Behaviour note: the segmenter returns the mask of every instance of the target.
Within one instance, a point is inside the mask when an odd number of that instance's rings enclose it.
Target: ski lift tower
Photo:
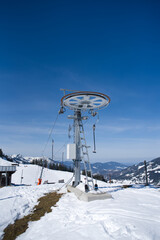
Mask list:
[[[73,92],[66,95],[65,96],[65,92],[70,90],[64,90],[64,95],[61,99],[61,108],[59,112],[60,113],[64,113],[66,107],[69,109],[74,111],[74,115],[73,116],[69,115],[68,117],[69,119],[73,119],[74,123],[73,125],[74,127],[74,143],[72,144],[68,144],[67,147],[67,157],[68,159],[72,159],[74,163],[74,180],[72,184],[73,188],[80,184],[81,178],[80,169],[82,159],[83,160],[86,177],[86,185],[89,191],[89,181],[92,181],[93,188],[94,190],[94,186],[91,168],[89,160],[88,149],[89,146],[86,145],[86,141],[85,138],[83,125],[82,120],[87,120],[89,116],[82,116],[82,112],[87,112],[93,116],[97,115],[97,111],[105,107],[109,104],[110,100],[109,96],[106,95],[98,92],[82,91],[73,91]],[[90,172],[90,174],[91,180],[88,179],[88,172]]]

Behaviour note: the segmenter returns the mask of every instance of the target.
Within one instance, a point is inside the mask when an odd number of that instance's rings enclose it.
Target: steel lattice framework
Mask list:
[[[88,155],[88,149],[87,151],[88,146],[86,144],[86,140],[84,145],[81,143],[81,139],[85,140],[83,126],[82,121],[85,118],[81,116],[82,111],[89,111],[94,117],[93,113],[94,109],[96,111],[105,107],[107,107],[110,102],[110,97],[104,94],[98,92],[82,91],[76,91],[74,92],[63,96],[61,100],[61,109],[60,113],[63,113],[65,107],[69,108],[69,109],[74,111],[74,116],[71,117],[74,121],[74,142],[76,145],[76,159],[72,160],[74,161],[74,172],[75,178],[73,186],[75,187],[79,184],[81,180],[80,175],[80,164],[81,162],[84,154]],[[89,164],[89,155],[87,160]],[[81,134],[83,134],[83,137],[81,137]],[[88,177],[87,179],[87,185],[88,183]],[[92,184],[93,182],[93,177],[92,179]],[[90,171],[91,171],[91,167],[90,166]],[[92,177],[92,173],[91,173],[91,177]],[[86,149],[86,151],[83,150]]]

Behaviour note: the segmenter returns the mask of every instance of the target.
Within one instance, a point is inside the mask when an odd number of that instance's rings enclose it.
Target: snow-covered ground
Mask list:
[[[28,215],[31,210],[37,204],[37,200],[46,193],[57,188],[58,186],[53,187],[53,185],[44,185],[40,186],[18,186],[14,187],[10,186],[1,188],[0,191],[0,240],[4,229],[8,224],[13,223],[18,218],[20,218],[24,216],[24,215]]]
[[[29,164],[25,165],[23,164],[19,164],[21,165],[17,166],[17,171],[13,174],[12,179],[12,183],[16,184],[20,184],[22,181],[22,184],[32,185],[36,185],[42,169],[42,167],[35,165]],[[42,178],[42,182],[43,184],[46,180],[47,181],[50,183],[57,182],[60,180],[64,179],[64,181],[68,181],[68,179],[72,177],[73,174],[68,172],[58,171],[45,168],[44,167]]]
[[[73,193],[67,193],[66,189],[60,189],[64,194],[57,204],[57,207],[52,207],[52,212],[45,215],[38,222],[29,222],[29,227],[26,232],[18,237],[17,240],[48,240],[52,239],[61,240],[65,239],[70,240],[74,239],[79,240],[95,240],[99,239],[102,240],[106,239],[111,240],[160,240],[160,193],[159,189],[151,187],[145,187],[137,185],[131,188],[123,189],[117,184],[113,184],[98,182],[98,185],[106,187],[99,190],[107,191],[111,193],[113,198],[104,200],[98,200],[91,202],[85,202],[79,201]],[[38,198],[46,193],[60,188],[63,184],[58,183],[58,180],[63,179],[66,181],[72,176],[72,173],[58,171],[46,170],[44,172],[44,177],[43,181],[47,180],[51,182],[55,182],[55,184],[46,184],[39,186],[35,185],[36,179],[40,172],[39,166],[36,166],[23,165],[18,167],[18,171],[13,176],[12,182],[16,184],[20,184],[23,169],[23,184],[32,184],[32,186],[17,186],[5,187],[0,189],[0,235],[2,238],[3,230],[9,223],[13,223],[17,217],[21,217],[29,213],[37,203]]]
[[[0,157],[0,166],[12,166],[13,162],[10,162],[5,160]]]
[[[120,190],[116,192],[113,192],[113,199],[102,200],[90,202],[80,202],[73,193],[68,193],[62,197],[57,205],[57,208],[53,208],[52,212],[42,217],[40,221],[30,223],[29,228],[25,233],[18,238],[18,240],[39,239],[47,240],[56,238],[58,240],[64,239],[69,240],[75,239],[78,240],[86,239],[95,240],[99,239],[104,240],[108,239],[135,240],[160,240],[160,221],[159,200],[160,202],[159,193],[155,190],[146,188],[148,189],[132,189]]]

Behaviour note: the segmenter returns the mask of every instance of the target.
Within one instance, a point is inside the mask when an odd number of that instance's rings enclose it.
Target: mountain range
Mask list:
[[[117,171],[113,172],[112,177],[113,179],[122,180],[129,180],[136,183],[145,183],[146,179],[145,171],[145,167],[144,162],[139,163],[139,164],[128,167],[120,171]],[[160,185],[160,157],[157,158],[152,160],[148,162],[147,163],[147,172],[148,182],[152,184]]]
[[[129,180],[134,183],[145,183],[145,171],[144,162],[139,163],[139,164],[127,167],[125,164],[120,163],[110,161],[112,162],[107,162],[101,163],[103,162],[98,162],[91,164],[92,173],[94,174],[98,174],[103,175],[105,179],[107,179],[111,178],[117,180]],[[147,162],[147,174],[149,183],[153,184],[160,185],[160,157],[158,158],[157,158]],[[16,163],[29,164],[33,162],[33,160],[40,160],[43,158],[41,157],[23,157],[23,156],[19,154],[17,155],[13,155],[9,157],[5,155],[5,158]],[[65,166],[73,168],[73,162],[71,161],[64,161],[63,163]],[[49,158],[45,158],[45,160],[49,162],[54,162]],[[62,165],[62,162],[54,161],[55,165],[61,163]],[[83,171],[83,163],[81,163],[81,168]]]

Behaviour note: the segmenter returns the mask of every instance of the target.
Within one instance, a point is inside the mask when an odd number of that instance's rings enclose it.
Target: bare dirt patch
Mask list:
[[[42,197],[37,201],[39,201],[38,205],[35,206],[32,213],[20,219],[17,219],[14,224],[10,224],[9,226],[5,228],[4,233],[3,240],[14,240],[20,235],[25,232],[28,227],[28,222],[31,221],[38,221],[41,217],[45,215],[45,213],[48,213],[52,211],[51,208],[53,206],[58,202],[62,195],[63,194],[59,194],[56,192],[51,192]]]

